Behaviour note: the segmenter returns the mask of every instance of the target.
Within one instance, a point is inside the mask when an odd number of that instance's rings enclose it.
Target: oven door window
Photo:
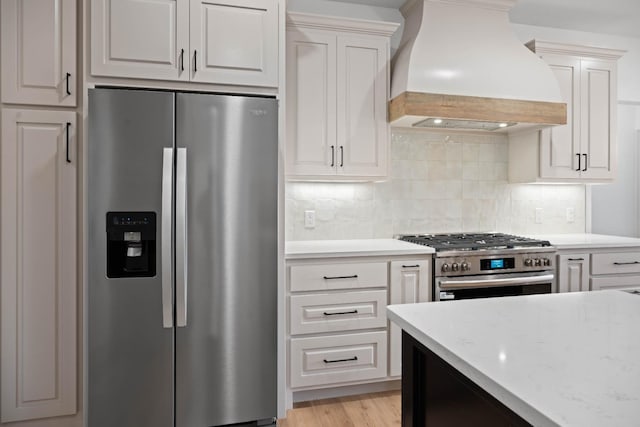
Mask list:
[[[461,289],[451,290],[440,290],[439,295],[441,301],[452,300],[498,297],[538,294],[551,293],[552,289],[551,283],[546,284],[538,284],[497,287]]]

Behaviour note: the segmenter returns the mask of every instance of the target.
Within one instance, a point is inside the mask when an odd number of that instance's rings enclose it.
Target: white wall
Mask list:
[[[639,177],[638,168],[640,152],[638,148],[640,141],[640,122],[638,118],[640,114],[640,106],[620,104],[618,108],[618,177],[615,184],[592,186],[592,233],[607,234],[636,237],[640,237],[639,231],[638,198],[638,181]]]

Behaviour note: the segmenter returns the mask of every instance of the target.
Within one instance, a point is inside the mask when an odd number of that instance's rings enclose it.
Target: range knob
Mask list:
[[[449,265],[446,263],[444,263],[441,268],[442,272],[448,272],[450,269]]]
[[[537,258],[534,261],[535,266],[541,266],[542,262],[541,259]]]
[[[453,262],[455,263],[452,263],[451,267],[452,271],[459,271],[460,266],[458,265],[460,264]]]
[[[529,258],[528,258],[524,260],[524,265],[527,267],[531,267],[533,264],[533,260]]]
[[[546,266],[550,266],[551,264],[551,263],[550,259],[546,258],[544,258],[543,261],[543,265]]]
[[[470,268],[469,264],[466,262],[462,262],[461,265],[461,270],[464,271],[468,271]]]

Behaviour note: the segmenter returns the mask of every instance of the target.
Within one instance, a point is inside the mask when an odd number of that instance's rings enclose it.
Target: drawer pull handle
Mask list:
[[[357,308],[356,310],[341,312],[336,312],[330,313],[324,312],[322,313],[326,316],[339,315],[353,314],[357,314],[358,312]]]
[[[568,261],[584,261],[584,258],[568,258]]]
[[[358,275],[353,275],[349,276],[323,276],[324,279],[327,280],[343,279],[347,279],[358,278]]]
[[[67,95],[71,95],[70,86],[69,81],[71,77],[71,75],[70,73],[66,73],[66,93]]]
[[[631,262],[615,262],[612,264],[617,265],[629,265],[640,264],[640,262],[638,261],[635,261]]]
[[[417,268],[420,266],[418,265],[402,265],[402,268]]]
[[[328,364],[333,363],[345,362],[352,361],[357,361],[359,357],[355,356],[351,358],[342,359],[332,360],[323,359],[324,363]]]

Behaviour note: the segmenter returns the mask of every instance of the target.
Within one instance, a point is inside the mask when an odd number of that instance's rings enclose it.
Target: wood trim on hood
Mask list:
[[[414,123],[427,117],[496,122],[512,122],[548,126],[567,124],[567,107],[565,103],[517,100],[513,99],[479,97],[413,92],[403,92],[389,102],[389,121],[392,126],[410,126]],[[414,116],[417,120],[401,120],[407,116]]]

